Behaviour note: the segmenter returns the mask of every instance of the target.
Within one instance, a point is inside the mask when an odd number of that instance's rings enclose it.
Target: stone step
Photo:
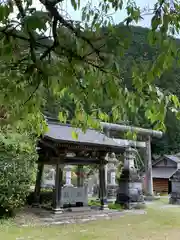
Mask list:
[[[59,214],[55,214],[44,217],[41,219],[78,219],[85,218],[93,216],[101,216],[99,217],[103,216],[101,217],[105,216],[109,216],[108,215],[107,213],[95,213],[97,214],[89,213],[88,214],[82,213],[71,215],[67,215],[63,213],[60,214],[59,212]]]
[[[72,217],[68,216],[70,217],[64,216],[54,217],[50,218],[52,217],[43,218],[41,219],[45,222],[58,221],[69,221],[73,220],[72,221],[76,220],[80,220],[92,218],[101,218],[108,217],[108,215],[106,214],[102,214],[100,215],[96,215],[92,216],[94,215],[78,216],[75,217],[73,216],[74,217],[70,216]]]
[[[132,210],[125,210],[121,211],[115,210],[105,210],[93,212],[86,214],[82,212],[78,214],[72,215],[67,215],[64,213],[55,214],[47,216],[47,218],[56,219],[80,219],[92,217],[105,217],[120,216],[126,213],[137,214],[143,214],[147,212],[144,210],[134,210],[130,209]]]
[[[101,219],[105,220],[109,220],[109,219],[122,217],[126,214],[145,214],[146,212],[147,211],[139,210],[127,210],[123,211],[111,210],[104,210],[102,211],[91,212],[88,214],[84,214],[83,212],[80,214],[67,215],[66,213],[52,214],[51,215],[47,213],[46,216],[42,217],[39,218],[39,223],[36,223],[36,225],[43,226],[56,225],[75,224],[80,224],[85,223],[90,221],[101,220]],[[30,226],[27,224],[22,224],[21,226],[26,227]]]
[[[41,221],[42,223],[42,225],[58,225],[73,224],[83,223],[91,221],[94,221],[99,219],[108,220],[112,218],[108,216],[97,217],[99,216],[92,217],[94,216],[90,216],[90,217],[75,219],[77,218],[73,219],[72,218],[70,219],[71,218],[67,219],[50,219],[45,221]]]
[[[84,214],[82,213],[78,215],[68,216],[64,214],[60,215],[60,214],[49,217],[43,218],[40,220],[46,224],[61,224],[74,223],[91,221],[99,219],[109,219],[116,216],[122,216],[123,214],[123,213],[118,211],[118,212],[115,211],[110,213],[106,213],[88,214]]]

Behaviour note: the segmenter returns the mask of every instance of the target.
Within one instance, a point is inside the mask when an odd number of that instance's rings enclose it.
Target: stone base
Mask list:
[[[68,213],[75,212],[73,213],[82,212],[86,213],[84,212],[88,212],[92,209],[89,207],[75,207],[73,208],[66,208],[52,209],[51,210],[53,214],[60,214],[64,213],[62,214]]]
[[[138,202],[134,203],[130,203],[128,207],[128,209],[142,209],[146,208],[146,206],[145,202]]]
[[[99,209],[102,210],[109,210],[108,205],[108,203],[107,198],[104,198],[103,202],[103,206],[102,204]],[[101,200],[100,201],[101,203]]]
[[[116,197],[114,198],[107,199],[108,204],[111,203],[115,203],[116,199]]]
[[[120,204],[118,203],[117,202],[115,203],[120,205],[121,206],[122,206],[123,209],[130,209],[128,210],[135,209],[142,209],[146,208],[146,206],[145,202],[135,202],[121,203]]]
[[[117,193],[118,185],[109,185],[111,184],[107,185],[107,195],[108,199],[115,198]]]
[[[180,199],[175,198],[171,198],[170,196],[169,200],[169,204],[178,205],[180,205]]]
[[[104,204],[104,205],[99,207],[99,210],[109,210],[108,204]]]
[[[144,196],[138,192],[136,191],[133,193],[132,191],[128,193],[118,192],[116,198],[116,202],[117,204],[121,204],[138,203],[136,202],[143,203],[144,201]]]
[[[119,182],[119,186],[117,190],[116,203],[123,204],[129,203],[144,202],[144,198],[142,190],[142,183],[140,180],[132,181],[128,180],[130,179],[120,179]],[[128,174],[128,171],[127,172]]]
[[[135,189],[130,189],[130,192],[126,191],[126,193],[120,192],[117,193],[116,201],[115,202],[116,204],[120,204],[123,208],[128,209],[140,209],[145,207],[144,197],[143,196],[140,191],[139,191]]]
[[[57,209],[52,208],[52,213],[55,214],[62,214],[64,212],[62,208],[55,208]]]
[[[180,205],[180,193],[178,192],[172,192],[169,199],[169,203],[171,204],[175,204]]]
[[[45,205],[41,205],[40,208],[50,212],[54,214],[63,213],[64,211],[64,209],[60,207],[58,208],[51,207],[53,206],[49,204]]]
[[[105,199],[104,201],[104,205],[102,206],[98,204],[99,205],[94,205],[93,207],[93,204],[90,208],[92,209],[101,210],[109,210],[108,203],[109,203],[108,199]],[[96,199],[95,202],[99,203],[100,201],[100,199]],[[113,202],[112,200],[111,203]]]
[[[72,184],[64,184],[63,187],[74,187],[74,185]]]
[[[148,195],[146,196],[144,196],[144,200],[147,201],[151,201],[160,200],[160,196],[151,195],[153,196]]]
[[[40,208],[40,203],[32,203],[32,207],[35,208]]]

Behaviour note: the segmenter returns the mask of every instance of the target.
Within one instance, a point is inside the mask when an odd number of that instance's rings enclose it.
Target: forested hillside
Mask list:
[[[151,47],[148,42],[148,37],[149,31],[147,28],[135,27],[128,28],[123,26],[116,26],[115,29],[118,35],[122,35],[123,38],[127,38],[127,41],[131,41],[130,47],[125,52],[124,56],[120,56],[121,71],[120,76],[121,80],[128,88],[132,88],[131,84],[132,82],[131,78],[132,76],[132,67],[134,63],[143,68],[147,67],[149,63],[152,63],[159,52],[158,46]],[[153,153],[159,154],[168,153],[175,153],[180,151],[180,122],[175,117],[172,112],[167,112],[165,123],[167,129],[164,137],[160,140],[153,139],[152,144],[152,149]],[[50,116],[57,117],[58,113],[63,110],[68,111],[70,120],[76,113],[74,112],[75,106],[72,99],[70,94],[67,88],[67,92],[64,92],[63,96],[59,96],[55,97],[49,96],[49,100],[46,106],[46,113]],[[156,81],[158,87],[159,87],[165,91],[169,91],[176,94],[180,99],[180,70],[175,61],[173,69],[167,71],[163,74],[161,78]],[[153,128],[153,126],[144,117],[144,109],[138,109],[136,114],[129,112],[128,116],[129,124],[142,127]],[[109,115],[111,112],[112,106],[110,100],[104,96],[104,100],[101,107]],[[109,41],[108,49],[110,47],[115,48],[115,44],[114,44]],[[91,106],[87,105],[85,108],[88,113],[92,107]],[[180,46],[180,40],[175,40],[178,46]]]
[[[131,47],[128,51],[126,58],[127,65],[124,78],[126,84],[131,76],[130,67],[134,59],[136,61],[143,66],[143,64],[149,61],[153,61],[155,57],[158,53],[158,47],[150,47],[147,41],[147,37],[150,30],[144,28],[138,27],[132,27],[132,43]],[[175,153],[180,151],[180,123],[173,114],[172,112],[167,112],[165,123],[167,129],[165,134],[163,138],[159,140],[154,139],[152,143],[152,148],[153,152],[158,154],[165,153]],[[160,79],[157,80],[157,86],[158,86],[165,91],[169,91],[175,94],[180,98],[180,69],[175,61],[173,69],[165,72]],[[147,121],[143,119],[143,115],[139,114],[138,119],[139,121],[132,119],[131,123],[137,125],[144,127],[153,127]],[[177,48],[180,47],[180,40],[176,40]]]

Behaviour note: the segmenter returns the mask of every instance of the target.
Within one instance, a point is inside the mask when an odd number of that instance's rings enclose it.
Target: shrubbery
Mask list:
[[[35,144],[27,134],[21,134],[12,132],[4,133],[1,130],[0,137],[0,216],[13,216],[18,208],[20,208],[25,202],[28,194],[34,177],[35,171],[35,161],[36,157]]]

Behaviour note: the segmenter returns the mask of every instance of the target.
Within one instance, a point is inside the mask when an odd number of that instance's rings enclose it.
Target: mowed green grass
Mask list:
[[[115,239],[124,240],[147,240],[176,239],[180,239],[180,207],[166,208],[162,208],[162,205],[168,200],[164,200],[153,204],[148,205],[147,214],[139,215],[135,215],[127,214],[124,216],[117,219],[112,220],[96,221],[79,225],[54,226],[50,227],[29,227],[19,228],[15,227],[12,223],[8,222],[4,223],[0,225],[0,240],[19,240],[28,239],[37,240],[41,239],[46,240],[102,240],[117,240]]]

